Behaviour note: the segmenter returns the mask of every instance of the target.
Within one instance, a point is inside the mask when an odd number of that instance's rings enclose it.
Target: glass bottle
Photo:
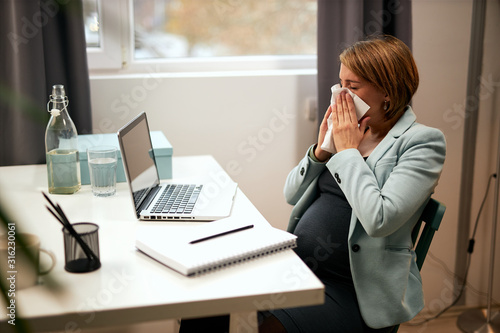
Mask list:
[[[47,171],[48,177],[48,187],[49,193],[56,194],[72,194],[78,191],[81,187],[80,169],[78,147],[78,136],[76,128],[68,113],[68,107],[69,101],[65,93],[64,85],[54,85],[47,106],[47,110],[52,114],[46,129],[45,139]],[[52,102],[52,108],[49,107]]]

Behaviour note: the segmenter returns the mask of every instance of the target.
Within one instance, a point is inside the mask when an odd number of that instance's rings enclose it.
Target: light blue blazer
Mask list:
[[[284,192],[287,202],[294,205],[288,227],[288,232],[293,232],[302,215],[318,196],[317,178],[327,168],[335,178],[352,208],[352,214],[348,238],[351,272],[362,316],[367,325],[373,328],[380,328],[395,325],[412,319],[424,306],[421,277],[415,261],[416,255],[412,248],[411,232],[438,182],[445,158],[446,146],[444,134],[439,130],[425,126],[416,122],[416,116],[409,105],[403,115],[365,161],[357,149],[348,149],[333,155],[327,163],[318,163],[309,157],[310,148],[306,155],[287,177]]]

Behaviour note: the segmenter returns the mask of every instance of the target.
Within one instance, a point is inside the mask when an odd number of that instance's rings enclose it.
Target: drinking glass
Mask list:
[[[105,197],[114,195],[116,192],[116,179],[117,157],[117,148],[112,146],[99,146],[93,147],[87,149],[89,170],[91,186],[93,195],[99,197]]]

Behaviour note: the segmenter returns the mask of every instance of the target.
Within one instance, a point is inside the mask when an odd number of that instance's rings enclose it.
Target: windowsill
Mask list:
[[[220,71],[181,72],[161,72],[147,71],[140,73],[107,73],[91,72],[89,73],[90,79],[107,79],[114,78],[127,79],[142,78],[145,76],[163,78],[199,78],[222,77],[247,77],[270,76],[284,76],[317,75],[317,68],[312,68],[310,69],[295,69],[251,70]]]
[[[251,56],[247,57],[228,57],[180,59],[135,61],[129,64],[125,64],[123,68],[106,70],[102,69],[89,69],[90,77],[135,77],[147,75],[158,75],[164,77],[203,77],[246,76],[287,75],[305,75],[316,74],[317,63],[316,56]]]

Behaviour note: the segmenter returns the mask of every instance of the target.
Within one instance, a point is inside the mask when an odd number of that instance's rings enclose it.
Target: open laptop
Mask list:
[[[154,155],[146,113],[142,112],[117,132],[125,174],[129,185],[138,219],[150,221],[212,221],[227,217],[230,215],[235,194],[238,185],[232,181],[217,187],[219,191],[213,191],[214,184],[177,184],[170,181],[160,182]]]

